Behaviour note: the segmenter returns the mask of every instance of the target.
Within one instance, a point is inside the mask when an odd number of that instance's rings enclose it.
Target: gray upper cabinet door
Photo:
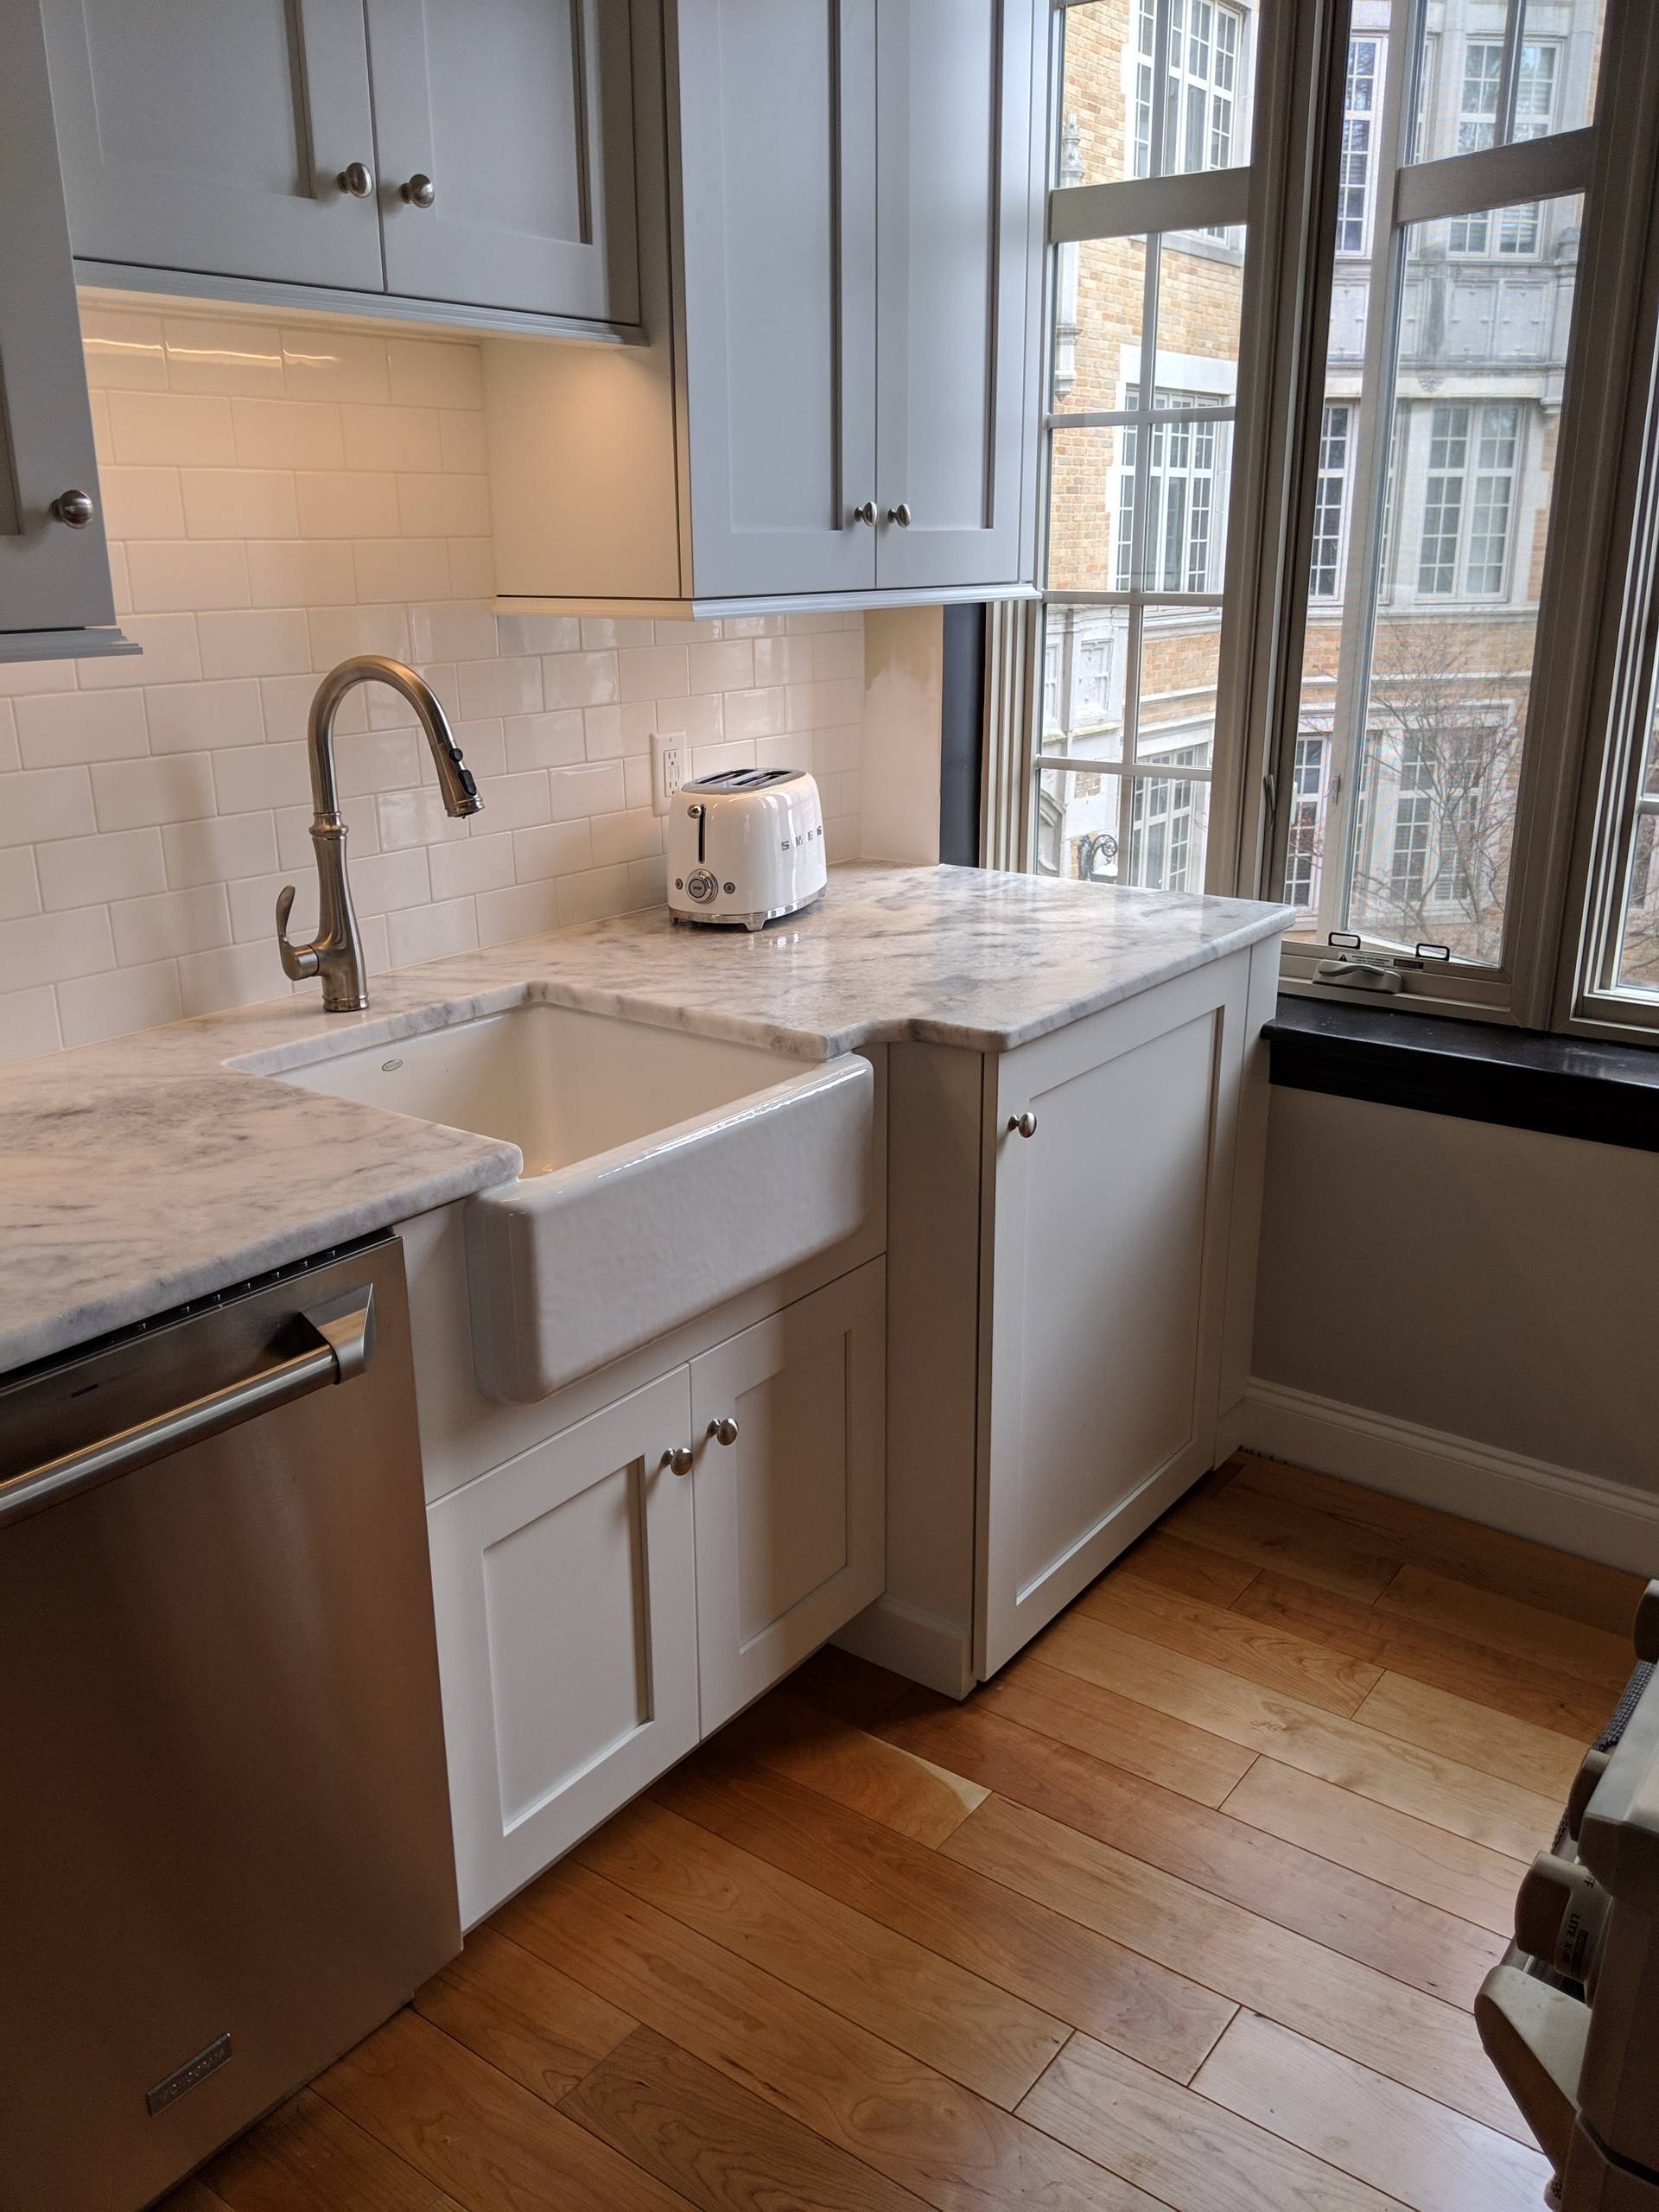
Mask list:
[[[1042,196],[1033,162],[1033,0],[879,0],[878,477],[880,516],[877,582],[884,588],[994,585],[1020,578],[1027,445],[1027,364],[1038,322],[1032,276],[1041,257],[1033,224]]]
[[[628,9],[613,0],[367,0],[387,285],[393,294],[631,323],[639,315],[631,114]]]
[[[36,0],[0,0],[0,197],[7,211],[0,229],[0,632],[51,632],[112,624],[114,613],[68,242],[60,193],[45,53]],[[56,503],[73,491],[92,502],[91,518],[77,528],[62,518]]]
[[[693,587],[697,598],[872,588],[877,530],[856,512],[876,499],[874,420],[875,0],[680,0],[677,62]]]
[[[44,0],[48,49],[73,252],[81,259],[379,291],[383,285],[380,229],[372,178],[375,162],[362,0]],[[353,162],[369,173],[365,196],[356,196],[338,181]]]

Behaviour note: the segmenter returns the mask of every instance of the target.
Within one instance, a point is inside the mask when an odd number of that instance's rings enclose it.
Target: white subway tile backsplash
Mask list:
[[[131,605],[137,613],[246,607],[251,602],[245,546],[241,541],[156,542],[134,541],[127,547]]]
[[[336,471],[299,471],[295,477],[301,534],[306,537],[345,538],[397,536],[400,530],[397,478],[389,473],[340,470]]]
[[[112,902],[110,910],[117,961],[120,966],[135,966],[229,944],[232,936],[226,886],[210,882],[190,888]]]
[[[155,826],[51,842],[36,848],[41,905],[48,911],[93,906],[102,901],[124,899],[163,890],[167,882],[161,831]]]
[[[0,1058],[46,1052],[286,992],[274,944],[274,898],[285,883],[297,887],[291,933],[308,933],[317,908],[306,724],[319,673],[348,654],[389,652],[420,667],[445,705],[486,805],[471,821],[448,817],[409,704],[383,687],[348,694],[336,719],[336,764],[362,938],[372,970],[662,901],[662,823],[651,810],[649,744],[655,729],[682,738],[690,766],[784,758],[823,772],[831,851],[850,851],[855,830],[862,623],[840,616],[683,620],[496,613],[480,352],[474,343],[213,315],[87,307],[83,324],[117,605],[143,658],[0,666]]]
[[[85,767],[65,767],[0,774],[0,846],[23,845],[91,832],[96,826],[89,771]]]
[[[176,1020],[183,1012],[176,961],[168,958],[146,966],[124,968],[80,978],[63,980],[55,987],[64,1046],[95,1042]]]
[[[268,811],[223,815],[162,826],[166,884],[177,890],[210,882],[228,883],[275,869],[278,861],[273,816]]]
[[[148,751],[143,694],[136,689],[101,693],[61,693],[16,702],[16,727],[24,768],[44,770],[70,763],[113,760],[143,755]]]
[[[11,919],[41,912],[42,899],[37,876],[35,850],[29,845],[0,848],[0,919]]]
[[[108,395],[111,450],[117,462],[141,465],[187,464],[210,466],[231,464],[237,457],[229,398],[144,391],[117,390]]]
[[[240,399],[232,402],[234,454],[231,457],[244,468],[337,470],[345,467],[341,415],[337,406],[291,400]]]
[[[280,334],[288,395],[296,399],[375,404],[386,402],[391,397],[385,345],[378,336],[320,328],[286,328]]]
[[[393,339],[387,346],[391,398],[397,404],[474,410],[483,405],[481,356],[476,346],[412,339]]]
[[[215,812],[213,769],[207,753],[182,753],[170,757],[96,764],[89,770],[98,828],[105,831],[194,819]],[[221,758],[232,760],[242,756],[229,753]]]
[[[206,677],[276,675],[305,671],[311,666],[309,640],[305,613],[295,608],[204,613],[197,619],[203,674]]]
[[[57,997],[50,984],[16,990],[0,991],[0,1062],[21,1060],[57,1050],[63,1042],[60,1031]]]
[[[186,467],[180,472],[186,531],[191,538],[295,538],[299,533],[294,478],[289,471],[243,468],[197,469]]]
[[[439,470],[445,465],[438,410],[353,403],[341,407],[345,466],[359,470]]]

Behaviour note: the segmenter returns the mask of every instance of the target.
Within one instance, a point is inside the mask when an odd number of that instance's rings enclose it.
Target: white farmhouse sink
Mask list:
[[[529,1403],[855,1232],[870,1206],[873,1069],[855,1054],[823,1062],[536,1002],[461,1025],[341,1055],[283,1075],[288,1083],[516,1143],[524,1156],[520,1178],[465,1201],[474,1367],[480,1387],[494,1397]]]

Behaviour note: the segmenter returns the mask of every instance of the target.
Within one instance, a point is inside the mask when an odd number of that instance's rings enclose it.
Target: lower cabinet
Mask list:
[[[879,1259],[774,1314],[434,1503],[428,1516],[462,1923],[472,1926],[808,1654],[882,1589],[884,1554],[883,1265]],[[675,1473],[671,1454],[690,1450],[687,1473]]]
[[[694,1484],[702,1730],[709,1734],[801,1661],[882,1590],[885,1569],[884,1295],[879,1262],[771,1316],[691,1363],[692,1428],[699,1458]]]

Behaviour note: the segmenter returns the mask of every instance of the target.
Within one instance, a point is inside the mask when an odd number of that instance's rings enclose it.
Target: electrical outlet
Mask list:
[[[652,811],[658,817],[667,815],[671,802],[683,779],[683,740],[679,737],[654,734],[651,740]]]

